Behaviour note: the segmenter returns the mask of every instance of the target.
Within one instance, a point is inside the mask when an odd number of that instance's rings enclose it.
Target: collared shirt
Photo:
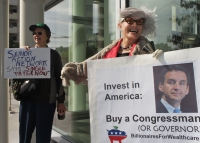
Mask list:
[[[162,98],[161,97],[161,101],[162,103],[165,107],[169,113],[173,113],[175,108],[172,106]],[[180,104],[178,108],[180,111]]]

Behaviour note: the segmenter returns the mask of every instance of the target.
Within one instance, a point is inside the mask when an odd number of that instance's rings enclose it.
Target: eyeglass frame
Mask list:
[[[136,20],[130,17],[126,17],[121,21],[123,22],[127,22],[128,24],[130,23],[126,21],[126,18],[130,18],[133,22],[133,23],[129,25],[133,25],[135,23],[138,25],[144,25],[146,22],[146,18],[140,18]],[[137,23],[139,19],[140,20],[141,19],[144,20],[143,24],[139,24]]]

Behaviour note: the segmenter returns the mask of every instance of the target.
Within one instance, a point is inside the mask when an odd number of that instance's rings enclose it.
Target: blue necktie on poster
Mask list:
[[[180,113],[180,112],[179,108],[175,108],[173,113]]]

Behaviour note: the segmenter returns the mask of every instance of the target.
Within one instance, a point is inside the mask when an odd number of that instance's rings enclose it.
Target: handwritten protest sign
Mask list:
[[[16,78],[50,78],[50,49],[48,48],[31,48],[30,50],[26,50],[21,48],[7,48],[9,49],[5,49],[4,60],[4,78],[11,78],[9,79]]]
[[[139,55],[131,57],[126,57],[111,59],[89,61],[87,64],[88,70],[90,113],[91,135],[91,142],[100,143],[167,143],[171,142],[176,143],[195,143],[200,141],[200,117],[199,113],[200,109],[200,105],[199,101],[200,95],[199,89],[200,85],[200,48],[192,48],[194,49],[189,49],[167,52],[157,59],[152,58],[152,55]],[[180,109],[179,113],[177,110],[171,111],[173,103],[180,103],[175,109]]]

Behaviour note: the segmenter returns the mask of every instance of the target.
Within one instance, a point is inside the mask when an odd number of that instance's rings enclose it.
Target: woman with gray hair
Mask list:
[[[67,63],[62,69],[61,73],[61,77],[63,81],[63,85],[65,86],[69,86],[70,85],[69,80],[73,80],[76,84],[85,83],[86,83],[87,79],[87,61],[92,60],[103,59],[121,57],[126,56],[130,56],[144,54],[152,54],[153,58],[157,58],[162,54],[162,50],[154,50],[154,45],[146,38],[154,38],[156,34],[155,29],[156,31],[156,27],[155,25],[157,16],[155,13],[155,9],[153,10],[149,10],[145,7],[141,7],[140,9],[136,8],[128,7],[121,11],[120,12],[120,16],[118,24],[118,27],[122,33],[122,38],[119,39],[115,41],[111,44],[107,46],[93,56],[80,63]]]

